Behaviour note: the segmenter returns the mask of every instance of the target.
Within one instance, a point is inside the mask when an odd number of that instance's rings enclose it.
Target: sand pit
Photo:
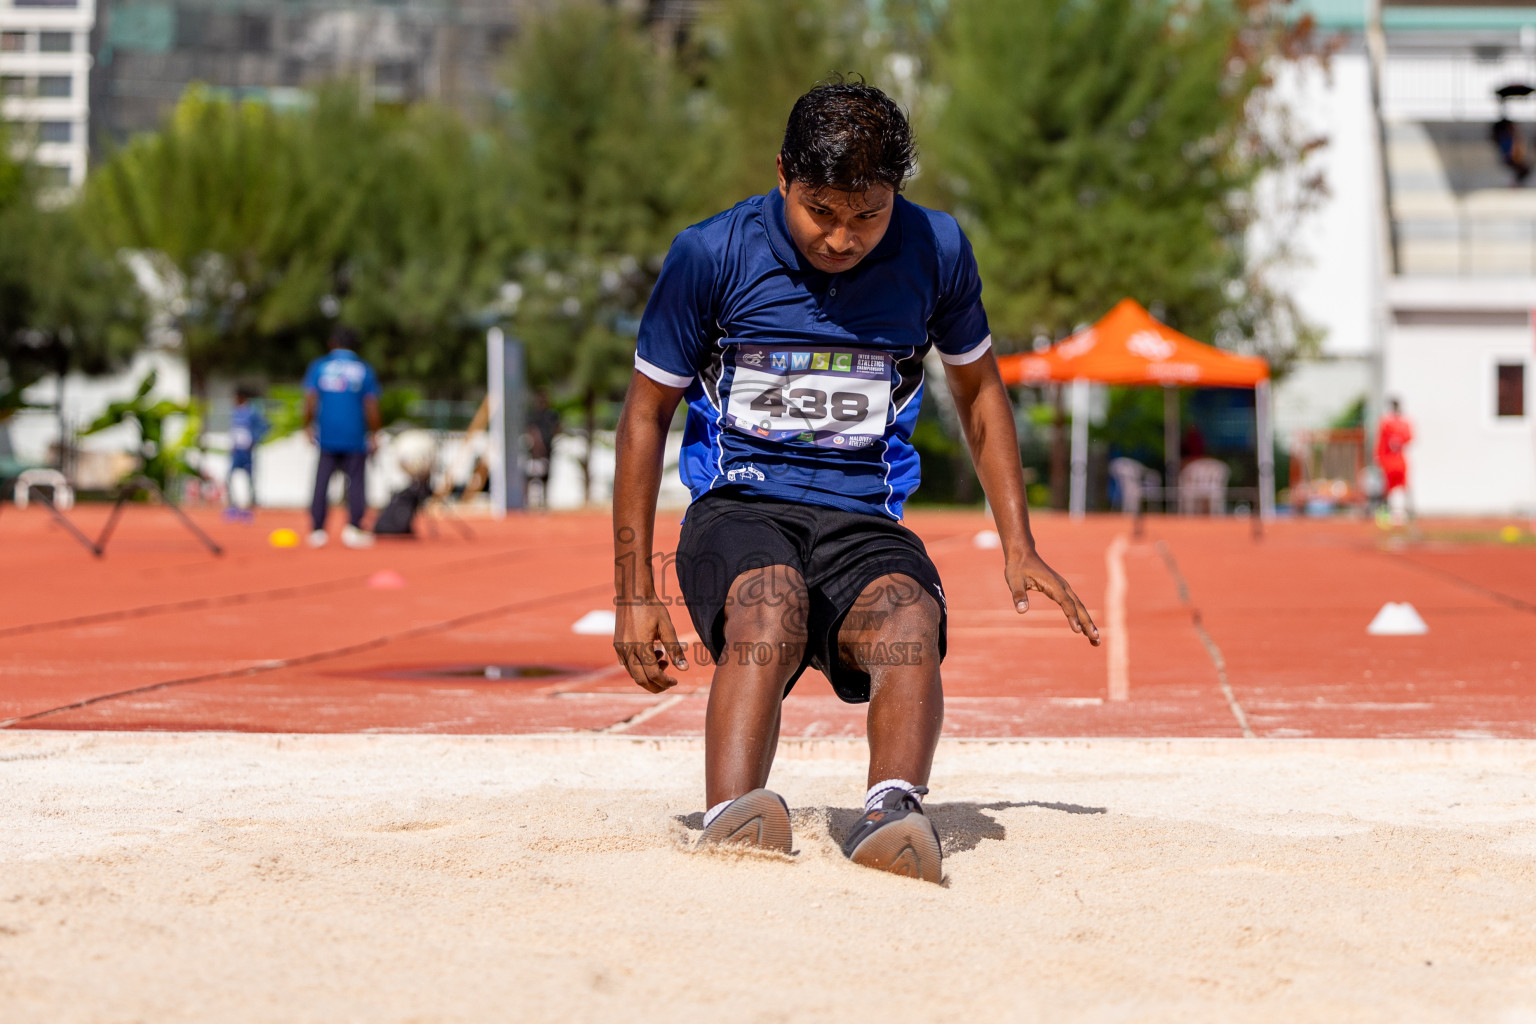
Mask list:
[[[795,809],[798,855],[784,860],[691,854],[702,769],[694,740],[15,733],[0,735],[0,1018],[9,1024],[140,1021],[948,1021],[1431,1020],[1536,1021],[1536,744],[1517,742],[1075,741],[945,744],[931,807],[948,848],[946,887],[883,876],[848,865],[835,848],[863,792],[860,745],[811,741],[785,749],[773,780]]]

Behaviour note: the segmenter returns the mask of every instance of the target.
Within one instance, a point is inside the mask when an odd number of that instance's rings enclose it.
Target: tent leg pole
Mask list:
[[[1089,381],[1080,378],[1072,381],[1071,463],[1070,514],[1072,519],[1083,519],[1086,510],[1087,463],[1089,404]]]
[[[1271,387],[1268,379],[1257,383],[1255,387],[1255,406],[1259,487],[1258,503],[1260,518],[1265,521],[1273,519],[1275,506],[1273,419],[1271,405]]]
[[[1177,387],[1164,385],[1165,441],[1165,485],[1164,496],[1165,510],[1170,513],[1177,511],[1178,480],[1181,468],[1179,391]]]

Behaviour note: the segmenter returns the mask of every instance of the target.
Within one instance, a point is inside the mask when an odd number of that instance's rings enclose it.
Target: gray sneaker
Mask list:
[[[741,845],[790,854],[792,845],[791,828],[787,804],[778,794],[766,789],[756,789],[732,801],[705,829],[698,843],[699,847],[726,844]]]
[[[843,851],[855,864],[936,883],[942,880],[942,849],[936,829],[923,812],[919,797],[928,793],[927,787],[916,787],[913,791],[891,790],[883,795],[880,807],[865,813],[843,845]]]

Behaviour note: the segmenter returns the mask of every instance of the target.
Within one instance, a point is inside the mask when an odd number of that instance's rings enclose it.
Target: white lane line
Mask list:
[[[1124,555],[1129,542],[1125,534],[1119,534],[1113,539],[1106,552],[1108,579],[1105,602],[1107,611],[1105,640],[1108,677],[1108,699],[1112,702],[1128,701],[1129,695],[1129,664],[1126,602],[1128,586]]]
[[[634,715],[596,731],[608,734],[623,733],[659,715],[675,706],[690,696],[696,695],[694,691],[687,691],[673,694]],[[698,633],[690,631],[679,638],[679,642],[687,648],[699,640]],[[707,695],[707,689],[700,693]]]
[[[668,710],[689,697],[690,693],[678,693],[664,699],[629,718],[620,721],[598,731],[607,734],[623,733],[640,724]]]

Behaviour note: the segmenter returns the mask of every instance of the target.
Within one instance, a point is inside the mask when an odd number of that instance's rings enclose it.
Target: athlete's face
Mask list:
[[[859,195],[828,188],[819,191],[807,189],[801,182],[788,183],[779,162],[779,189],[785,201],[786,226],[798,249],[814,267],[827,273],[838,273],[852,268],[877,246],[887,231],[893,211],[895,194],[889,187],[877,186]]]

